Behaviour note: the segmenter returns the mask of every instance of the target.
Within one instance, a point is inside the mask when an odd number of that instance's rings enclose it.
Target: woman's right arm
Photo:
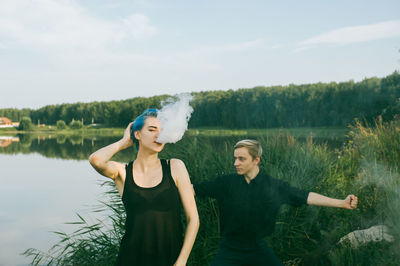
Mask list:
[[[100,149],[95,152],[89,156],[89,161],[96,171],[103,175],[112,179],[115,181],[117,177],[119,177],[122,170],[124,170],[124,164],[113,161],[110,161],[111,157],[118,152],[129,147],[133,145],[133,141],[130,137],[130,130],[132,123],[130,123],[124,132],[124,135],[122,139],[114,143]]]

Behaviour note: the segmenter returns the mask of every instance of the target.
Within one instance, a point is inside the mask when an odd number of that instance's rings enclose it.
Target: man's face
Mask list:
[[[257,167],[258,167],[259,157],[257,157],[253,159],[251,155],[249,153],[247,148],[246,147],[242,147],[234,150],[234,159],[235,157],[234,165],[236,168],[237,173],[240,175],[246,175]]]

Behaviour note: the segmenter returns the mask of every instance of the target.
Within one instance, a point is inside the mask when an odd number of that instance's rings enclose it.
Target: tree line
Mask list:
[[[351,81],[343,82],[320,83],[296,85],[263,87],[223,91],[206,91],[191,94],[195,97],[191,103],[194,110],[188,127],[260,128],[322,126],[346,126],[356,118],[371,122],[380,115],[384,120],[391,120],[400,113],[400,73],[396,71],[383,78],[368,78],[358,82]],[[0,116],[5,116],[15,121],[19,121],[25,116],[30,117],[33,123],[56,124],[60,119],[68,123],[73,120],[81,120],[85,125],[94,123],[109,126],[124,127],[147,108],[160,108],[163,100],[167,99],[170,95],[160,95],[151,97],[138,97],[117,101],[48,105],[38,109],[18,109],[12,108],[0,109]]]

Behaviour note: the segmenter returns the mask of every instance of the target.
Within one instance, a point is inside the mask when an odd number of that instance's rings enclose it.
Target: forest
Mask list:
[[[383,78],[367,78],[359,82],[350,81],[337,83],[336,82],[281,86],[259,87],[247,89],[194,92],[191,104],[194,110],[188,126],[194,128],[210,127],[233,128],[237,129],[244,128],[310,127],[329,126],[346,126],[357,118],[367,122],[371,122],[378,117],[382,117],[384,121],[391,121],[396,114],[400,113],[400,73],[397,71]],[[24,117],[30,117],[34,124],[38,123],[50,125],[55,125],[57,121],[62,120],[68,123],[73,120],[80,120],[86,125],[94,123],[112,127],[124,127],[144,110],[150,107],[160,108],[162,101],[172,96],[166,94],[150,97],[137,97],[129,99],[103,102],[75,103],[52,105],[48,105],[38,109],[18,109],[14,108],[0,109],[0,116],[4,116],[18,122]]]

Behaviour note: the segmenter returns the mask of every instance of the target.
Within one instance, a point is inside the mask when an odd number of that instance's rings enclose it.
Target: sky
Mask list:
[[[340,0],[268,1],[204,0],[200,1],[110,0],[0,0],[0,108],[39,108],[44,106],[65,103],[120,100],[129,98],[188,92],[250,88],[257,86],[266,86],[354,80],[359,81],[365,78],[386,76],[400,69],[400,1]]]

